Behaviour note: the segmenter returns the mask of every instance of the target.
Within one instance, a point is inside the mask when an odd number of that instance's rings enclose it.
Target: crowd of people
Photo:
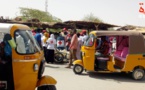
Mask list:
[[[77,32],[77,30],[75,29],[70,29],[64,28],[61,32],[57,33],[48,32],[47,30],[39,30],[41,29],[32,30],[32,32],[40,47],[43,48],[44,54],[45,59],[47,63],[54,63],[54,57],[55,49],[63,50],[66,49],[70,54],[69,64],[66,67],[66,68],[70,68],[72,64],[73,61],[79,59],[81,59],[81,54],[80,56],[81,51],[81,47],[86,40],[87,38],[87,31],[85,30],[80,31],[82,32]]]

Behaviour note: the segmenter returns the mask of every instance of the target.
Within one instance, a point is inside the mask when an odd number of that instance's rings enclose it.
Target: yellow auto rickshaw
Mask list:
[[[142,33],[135,31],[91,31],[86,41],[82,47],[81,50],[82,60],[77,60],[73,62],[74,65],[73,70],[75,74],[80,74],[84,71],[83,70],[89,71],[93,71],[115,72],[123,72],[130,73],[135,80],[140,80],[144,78],[145,70],[145,40]],[[105,44],[103,38],[101,37],[105,37],[106,39]],[[99,51],[103,50],[105,51],[100,53]],[[114,44],[116,48],[112,48],[113,46]],[[97,47],[100,43],[100,46],[99,48]],[[105,47],[109,46],[108,47],[108,48]],[[102,46],[105,45],[107,46]],[[106,52],[107,50],[107,54]],[[100,39],[100,42],[99,41]],[[107,49],[104,49],[105,48]]]
[[[47,75],[45,76],[43,76],[44,68],[45,68],[44,64],[45,64],[43,52],[36,40],[35,40],[30,28],[28,26],[19,24],[12,24],[0,23],[0,90],[43,90],[56,90],[55,84],[58,82],[52,77]]]

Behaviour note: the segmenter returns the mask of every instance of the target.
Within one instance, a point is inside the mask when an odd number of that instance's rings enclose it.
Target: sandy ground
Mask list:
[[[57,80],[57,82],[56,86],[57,90],[145,90],[145,79],[144,79],[141,81],[136,81],[131,78],[128,74],[122,73],[106,73],[88,72],[88,73],[84,71],[82,74],[83,75],[78,75],[74,74],[73,70],[71,69],[65,68],[66,64],[46,64],[46,66],[45,70],[44,75],[49,75],[53,77]]]

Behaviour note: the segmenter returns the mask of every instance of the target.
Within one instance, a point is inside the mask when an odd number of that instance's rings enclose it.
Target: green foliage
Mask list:
[[[116,30],[113,28],[108,28],[109,31]]]
[[[22,20],[26,21],[26,20],[35,18],[41,21],[42,22],[59,22],[62,20],[58,18],[51,15],[50,13],[43,11],[35,9],[25,8],[21,7],[20,9],[20,13],[22,16]]]
[[[50,28],[46,31],[53,32],[61,32],[63,30],[61,29],[53,29]]]
[[[85,21],[98,22],[96,23],[104,22],[102,20],[95,16],[91,13],[87,15],[82,19]]]

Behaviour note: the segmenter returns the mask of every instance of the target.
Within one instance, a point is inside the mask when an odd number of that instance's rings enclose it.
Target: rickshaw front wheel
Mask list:
[[[138,68],[136,69],[132,72],[132,75],[133,79],[137,80],[141,80],[145,77],[144,76],[145,73],[143,69]]]
[[[82,73],[84,69],[83,66],[76,64],[75,66],[74,64],[73,70],[75,74],[81,74]]]
[[[46,86],[41,86],[36,89],[38,90],[56,90],[56,89],[55,85],[44,85]]]

